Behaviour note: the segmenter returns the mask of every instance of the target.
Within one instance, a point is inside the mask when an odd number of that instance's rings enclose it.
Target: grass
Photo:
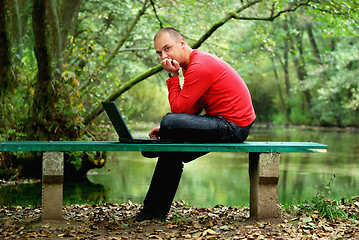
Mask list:
[[[340,200],[333,200],[326,198],[332,192],[330,191],[332,182],[333,182],[333,177],[327,183],[323,183],[319,185],[317,185],[318,191],[310,202],[306,201],[295,205],[289,205],[289,209],[294,212],[300,212],[304,213],[308,216],[312,216],[314,215],[320,218],[325,218],[332,222],[342,219],[347,219],[348,217],[344,210],[339,208],[339,203],[342,202],[344,206],[346,199],[341,197]]]

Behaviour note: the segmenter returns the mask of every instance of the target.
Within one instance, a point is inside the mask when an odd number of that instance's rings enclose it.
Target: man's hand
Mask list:
[[[173,74],[177,74],[178,73],[180,69],[180,65],[179,64],[176,60],[168,58],[166,58],[161,61],[161,63],[162,67],[168,72]]]
[[[160,127],[156,127],[152,129],[149,134],[149,137],[153,139],[159,139],[160,137],[159,138],[159,133]]]

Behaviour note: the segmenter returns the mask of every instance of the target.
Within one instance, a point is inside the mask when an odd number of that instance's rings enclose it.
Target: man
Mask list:
[[[174,142],[244,142],[255,119],[255,115],[249,91],[245,83],[236,71],[224,61],[214,55],[193,49],[187,44],[181,34],[175,28],[164,28],[159,31],[154,38],[154,46],[157,53],[161,58],[161,65],[170,74],[167,82],[169,103],[172,111],[164,117],[159,127],[154,128],[148,135],[152,138],[168,139]],[[141,221],[151,219],[165,219],[175,195],[183,169],[183,163],[191,161],[206,153],[158,153],[158,161],[144,203],[143,209],[135,216],[134,220]],[[179,72],[181,68],[184,79],[182,89],[179,82]],[[151,157],[149,153],[143,153],[144,156]]]

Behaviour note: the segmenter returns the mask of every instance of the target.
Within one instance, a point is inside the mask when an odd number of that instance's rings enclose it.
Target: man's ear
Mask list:
[[[182,48],[183,47],[187,44],[186,43],[183,37],[182,36],[179,40]]]

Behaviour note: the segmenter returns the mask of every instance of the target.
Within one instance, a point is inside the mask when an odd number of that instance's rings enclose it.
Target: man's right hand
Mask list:
[[[156,127],[152,129],[149,134],[149,137],[153,139],[158,139],[160,138],[159,133],[160,127]]]
[[[174,74],[178,74],[179,70],[180,70],[180,66],[178,62],[176,60],[168,58],[166,58],[161,61],[161,63],[162,67],[168,72]]]

